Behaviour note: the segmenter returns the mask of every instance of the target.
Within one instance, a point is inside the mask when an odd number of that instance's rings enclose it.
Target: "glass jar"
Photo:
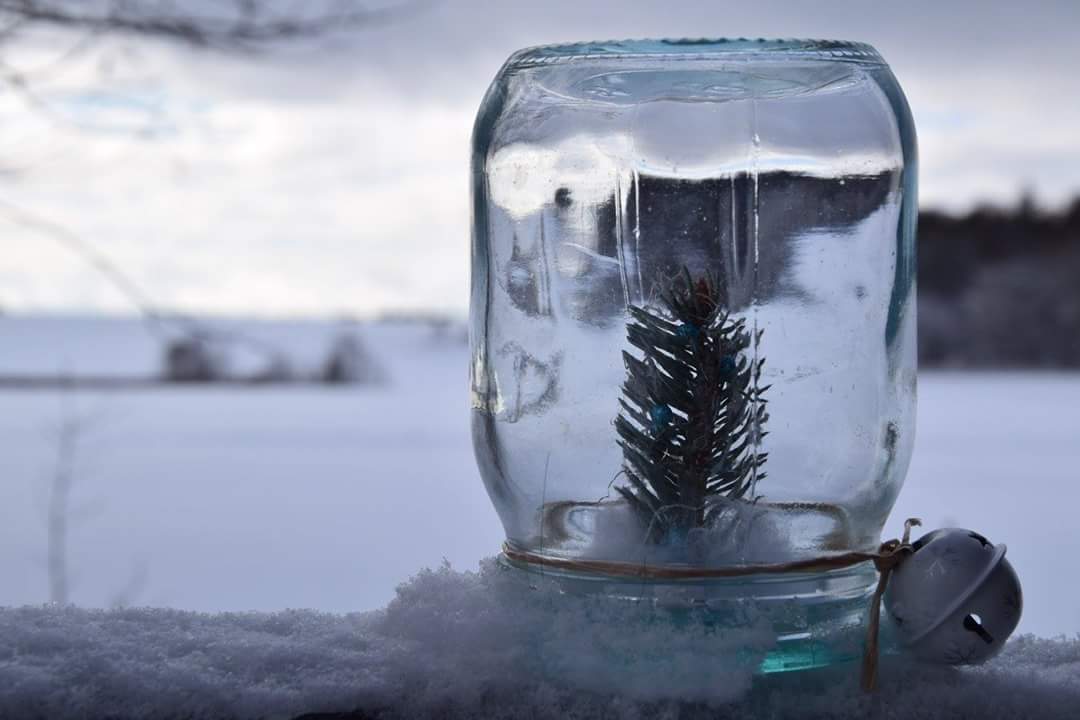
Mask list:
[[[632,579],[634,596],[649,592],[645,581],[688,583],[711,569],[785,562],[854,550],[873,550],[904,478],[912,448],[916,382],[915,295],[916,144],[908,103],[886,64],[871,46],[847,42],[743,39],[631,41],[549,46],[522,50],[510,57],[489,88],[474,125],[472,164],[471,402],[474,445],[483,480],[506,530],[505,554],[516,565],[611,583]],[[875,578],[871,567],[829,573],[704,583],[723,596],[864,597]]]

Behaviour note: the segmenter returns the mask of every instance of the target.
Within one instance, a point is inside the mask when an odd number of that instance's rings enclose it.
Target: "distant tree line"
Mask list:
[[[960,217],[929,210],[920,213],[918,235],[919,335],[920,362],[927,366],[979,368],[1033,367],[1040,368],[1080,368],[1080,197],[1060,212],[1040,211],[1029,196],[1012,208],[980,207]]]

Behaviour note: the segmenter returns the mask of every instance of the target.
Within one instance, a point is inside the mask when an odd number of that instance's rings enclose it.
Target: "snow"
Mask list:
[[[118,392],[0,391],[0,602],[0,690],[0,716],[282,716],[311,711],[393,707],[397,714],[603,716],[674,715],[661,698],[665,685],[706,704],[681,709],[689,717],[739,696],[727,716],[784,717],[798,710],[826,717],[866,714],[870,700],[843,700],[856,684],[849,668],[820,692],[791,678],[750,683],[746,667],[720,668],[720,680],[704,682],[668,669],[656,676],[631,665],[608,677],[593,650],[617,654],[617,634],[596,637],[608,625],[582,622],[582,607],[553,616],[543,598],[501,583],[489,564],[476,575],[442,569],[410,577],[421,567],[472,568],[499,549],[503,532],[476,473],[469,437],[466,395],[467,351],[457,332],[441,333],[421,324],[362,324],[361,336],[389,373],[389,384],[376,387],[151,388]],[[928,527],[966,525],[1006,545],[1024,585],[1025,609],[1019,632],[1044,637],[1080,635],[1078,580],[1063,568],[1062,558],[1079,557],[1080,374],[923,372],[920,377],[918,436],[911,470],[885,533],[898,535],[904,517],[920,516]],[[879,700],[883,717],[1061,717],[1080,700],[1080,642],[1027,638],[1011,643],[1003,658],[982,671],[947,673],[888,667]],[[158,348],[137,320],[0,317],[0,372],[154,373]],[[45,505],[57,452],[56,426],[70,417],[87,418],[77,446],[70,526],[71,601],[82,608],[130,605],[178,609],[101,611],[40,606],[47,598]],[[335,323],[228,321],[316,360],[330,344]],[[716,667],[717,646],[701,647],[688,636],[664,639],[686,668]]]
[[[882,664],[879,691],[872,697],[859,691],[856,663],[807,674],[750,679],[753,657],[733,663],[729,647],[761,640],[751,628],[745,635],[709,637],[693,623],[677,629],[661,622],[649,631],[635,605],[605,613],[588,601],[565,597],[523,582],[521,576],[488,560],[477,573],[456,572],[447,566],[422,572],[402,586],[384,611],[343,615],[305,611],[205,614],[165,609],[94,610],[46,605],[0,610],[0,717],[221,718],[292,717],[305,713],[359,711],[356,717],[622,718],[627,717],[742,718],[785,717],[862,718],[874,711],[882,718],[1072,718],[1080,698],[1080,640],[1041,640],[1026,635],[1010,643],[1002,656],[984,667],[959,670],[912,665],[888,656]],[[627,643],[652,644],[666,660],[649,663]]]

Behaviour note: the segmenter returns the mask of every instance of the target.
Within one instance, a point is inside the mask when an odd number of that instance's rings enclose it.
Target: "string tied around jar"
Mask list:
[[[855,551],[781,563],[770,563],[711,568],[678,568],[612,561],[581,560],[546,556],[513,548],[507,543],[503,545],[503,555],[510,561],[564,570],[604,574],[610,577],[641,579],[686,579],[739,577],[762,573],[788,573],[825,571],[844,568],[868,561],[872,561],[879,574],[879,579],[870,601],[867,631],[861,669],[861,687],[868,692],[876,689],[878,673],[880,610],[890,576],[914,551],[910,540],[911,528],[923,525],[917,517],[905,520],[902,538],[883,541],[876,552]]]

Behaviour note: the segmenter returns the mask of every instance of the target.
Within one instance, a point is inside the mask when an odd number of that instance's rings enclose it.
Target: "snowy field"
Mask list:
[[[389,383],[380,387],[154,388],[105,393],[0,390],[0,607],[42,603],[49,598],[45,554],[48,486],[57,458],[57,427],[68,417],[86,418],[75,455],[70,536],[71,599],[81,606],[146,605],[205,611],[307,608],[344,613],[381,607],[394,597],[395,586],[445,558],[457,569],[471,569],[498,550],[503,533],[477,475],[472,456],[466,405],[466,348],[458,333],[440,334],[423,325],[373,324],[362,327],[363,340],[389,373]],[[1017,373],[926,373],[921,374],[918,438],[911,471],[886,533],[898,534],[904,516],[921,516],[927,526],[958,525],[978,529],[995,542],[1004,542],[1025,586],[1025,609],[1020,631],[1045,637],[1080,633],[1080,607],[1073,558],[1080,557],[1080,375]],[[159,349],[136,320],[0,317],[0,372],[153,373]],[[278,323],[256,326],[255,331],[316,357],[330,343],[333,324]]]

